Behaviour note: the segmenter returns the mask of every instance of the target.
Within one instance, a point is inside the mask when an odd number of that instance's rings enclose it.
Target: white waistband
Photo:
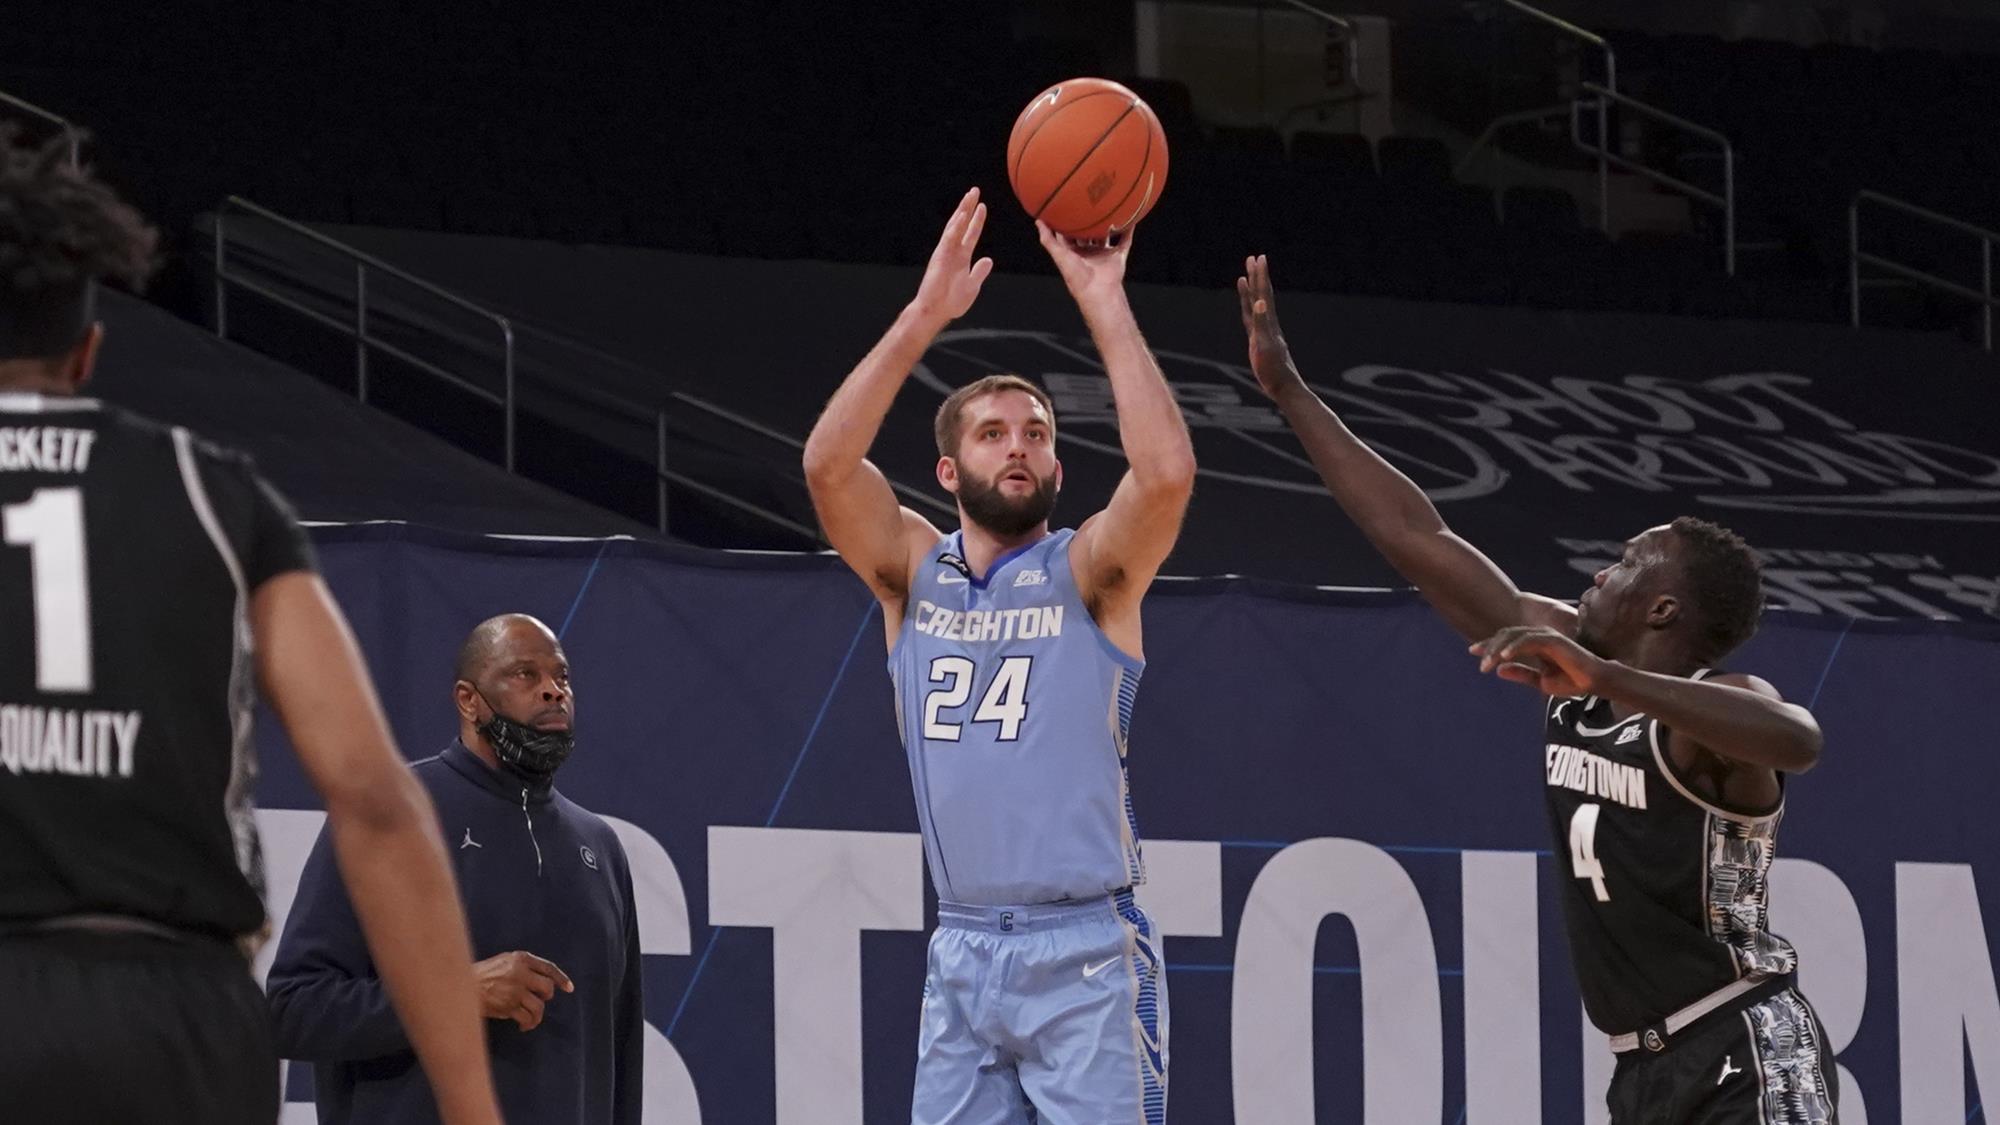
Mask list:
[[[1675,1035],[1697,1020],[1774,979],[1769,974],[1751,974],[1715,991],[1668,1016],[1664,1022],[1664,1029],[1668,1037]],[[1641,1032],[1633,1032],[1611,1037],[1610,1043],[1613,1053],[1622,1054],[1638,1049],[1641,1045]],[[1664,1049],[1663,1042],[1657,1045],[1645,1044],[1653,1050]]]

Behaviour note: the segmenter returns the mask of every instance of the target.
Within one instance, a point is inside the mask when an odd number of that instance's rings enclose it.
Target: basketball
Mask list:
[[[1133,91],[1115,82],[1094,78],[1074,78],[1050,87],[1030,102],[1014,123],[1007,151],[1010,185],[1029,215],[1048,224],[1055,231],[1078,241],[1099,242],[1138,223],[1159,199],[1168,168],[1166,137],[1156,114]]]

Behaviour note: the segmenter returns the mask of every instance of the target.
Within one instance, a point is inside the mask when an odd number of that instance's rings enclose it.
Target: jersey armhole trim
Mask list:
[[[1121,666],[1135,674],[1143,674],[1145,662],[1120,649],[1097,624],[1085,605],[1084,610],[1086,618],[1098,643],[1105,653]]]
[[[1070,538],[1060,546],[1063,569],[1070,591],[1076,595],[1076,604],[1082,609],[1085,620],[1094,637],[1104,652],[1121,666],[1136,674],[1144,675],[1145,661],[1125,651],[1112,641],[1095,618],[1088,605],[1082,597],[1076,579],[1071,552],[1075,539],[1075,529],[1063,529],[1070,532]]]
[[[174,427],[171,432],[180,474],[194,514],[213,544],[230,576],[239,601],[246,613],[248,593],[244,570],[217,517],[204,484],[201,479],[193,448],[190,432],[182,427]]]
[[[905,603],[895,638],[888,645],[887,663],[893,676],[895,668],[904,647],[915,630],[914,620],[918,603],[917,589],[921,581],[920,566],[927,566],[938,562],[937,554],[942,551],[949,552],[954,544],[954,532],[939,536],[923,554],[929,561],[912,570],[904,596]]]
[[[1648,716],[1646,720],[1649,742],[1657,768],[1672,788],[1686,800],[1714,816],[1746,825],[1761,825],[1775,820],[1782,815],[1784,808],[1783,778],[1780,774],[1780,795],[1776,807],[1764,813],[1750,813],[1728,809],[1698,795],[1679,777],[1664,752],[1660,737],[1661,726],[1656,718]]]

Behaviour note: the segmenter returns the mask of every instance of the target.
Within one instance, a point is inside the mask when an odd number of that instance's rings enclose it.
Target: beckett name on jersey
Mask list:
[[[51,473],[81,473],[87,471],[91,449],[97,436],[93,431],[78,428],[37,426],[33,427],[0,427],[0,471],[29,471]]]

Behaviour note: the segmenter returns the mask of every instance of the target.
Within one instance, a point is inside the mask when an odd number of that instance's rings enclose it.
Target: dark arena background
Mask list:
[[[903,388],[872,455],[911,507],[949,529],[957,515],[934,479],[930,417],[951,389],[996,370],[1025,374],[1053,396],[1066,479],[1058,525],[1101,508],[1125,463],[1098,353],[1008,186],[1008,127],[1037,91],[1078,74],[1121,80],[1158,113],[1173,156],[1163,196],[1134,236],[1130,300],[1192,429],[1200,472],[1181,542],[1144,604],[1150,665],[1131,730],[1131,776],[1173,999],[1171,1120],[1189,1125],[1573,1125],[1602,1122],[1612,1056],[1581,1014],[1554,894],[1569,859],[1549,851],[1535,693],[1488,677],[1347,521],[1248,369],[1233,284],[1247,254],[1269,253],[1293,354],[1319,393],[1525,588],[1573,599],[1638,530],[1689,513],[1730,525],[1761,550],[1768,607],[1761,632],[1733,662],[1814,710],[1826,734],[1822,764],[1792,784],[1770,904],[1840,1060],[1842,1122],[1964,1125],[2000,1099],[2000,936],[1995,694],[2000,688],[2000,410],[1993,263],[2000,222],[2000,6],[1971,0],[1327,0],[1323,2],[784,0],[659,4],[109,3],[10,3],[0,15],[0,115],[36,138],[60,136],[162,227],[167,265],[144,297],[105,291],[100,396],[246,450],[301,510],[410,758],[451,741],[451,654],[473,622],[518,609],[559,631],[583,704],[566,794],[615,821],[634,868],[645,957],[647,1123],[869,1125],[908,1120],[930,891],[873,600],[823,543],[801,472],[801,443],[829,395],[912,293],[942,222],[969,185],[983,189],[995,275]],[[322,816],[275,721],[258,726],[269,911],[280,929]],[[285,1122],[313,1121],[310,1068],[288,1064]]]

